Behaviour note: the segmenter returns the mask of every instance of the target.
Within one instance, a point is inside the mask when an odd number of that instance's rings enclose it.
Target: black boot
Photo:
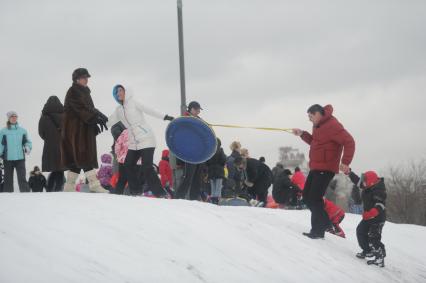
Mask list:
[[[324,239],[324,234],[315,233],[311,231],[312,232],[306,233],[308,232],[304,232],[303,235],[309,237],[307,238],[316,239]]]

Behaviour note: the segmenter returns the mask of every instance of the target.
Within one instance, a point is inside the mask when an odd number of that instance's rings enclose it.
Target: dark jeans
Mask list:
[[[385,249],[385,245],[381,241],[382,229],[384,225],[384,222],[376,222],[374,218],[370,220],[362,220],[357,227],[357,238],[359,245],[363,250],[363,251],[368,252],[382,248],[383,252]]]
[[[311,170],[308,175],[303,192],[303,198],[305,203],[311,212],[311,233],[314,233],[323,236],[325,232],[330,225],[330,221],[326,212],[324,208],[324,202],[323,198],[330,182],[333,178],[336,173],[328,171],[323,171]]]
[[[49,192],[56,192],[63,191],[64,183],[65,180],[64,173],[63,171],[54,171],[56,172],[51,172],[48,177],[46,191]]]
[[[124,189],[128,181],[127,172],[126,168],[124,164],[119,164],[118,167],[119,176],[114,192],[116,194],[121,194],[121,196],[124,192]]]
[[[26,173],[25,160],[9,161],[5,160],[4,163],[5,176],[4,177],[4,189],[3,187],[4,192],[13,192],[14,190],[13,183],[14,173],[15,168],[16,170],[18,179],[18,183],[20,192],[30,192],[30,189],[26,179]]]
[[[178,188],[177,188],[175,197],[178,199],[186,199],[189,192],[189,200],[200,200],[201,196],[201,176],[202,164],[195,164],[185,163],[183,180]]]
[[[128,183],[131,195],[137,195],[142,194],[142,188],[140,184],[137,167],[137,161],[142,157],[142,171],[144,175],[146,181],[150,189],[155,196],[159,197],[165,194],[158,176],[155,172],[153,166],[153,157],[155,148],[147,148],[139,150],[128,150],[125,161],[125,166],[127,171]]]

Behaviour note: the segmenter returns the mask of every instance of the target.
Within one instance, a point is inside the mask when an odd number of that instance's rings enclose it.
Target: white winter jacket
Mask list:
[[[147,148],[156,147],[156,140],[152,128],[147,124],[144,113],[160,119],[164,119],[165,115],[160,113],[157,111],[143,105],[135,100],[132,96],[126,95],[126,97],[123,105],[118,106],[114,112],[109,118],[107,125],[110,127],[120,121],[121,121],[128,130],[129,143],[128,148],[131,150],[138,150]]]

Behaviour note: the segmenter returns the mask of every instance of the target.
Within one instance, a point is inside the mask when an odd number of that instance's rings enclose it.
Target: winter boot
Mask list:
[[[76,181],[79,175],[79,174],[76,173],[71,171],[68,171],[66,179],[66,182],[64,186],[64,192],[76,192]]]
[[[109,193],[109,191],[103,188],[100,183],[96,175],[96,171],[94,168],[93,170],[86,172],[85,173],[86,177],[89,182],[89,191],[95,193]]]
[[[308,233],[306,232],[304,232],[303,235],[309,237],[307,238],[316,239],[324,239],[324,235],[322,233],[322,235],[318,233],[313,233],[312,231]]]
[[[386,255],[384,249],[380,248],[377,248],[379,249],[373,251],[375,258],[371,260],[368,260],[367,263],[369,265],[376,265],[380,267],[384,267],[384,258]]]
[[[374,257],[374,254],[370,251],[363,251],[358,253],[357,252],[356,257],[357,257],[361,259],[369,258]]]

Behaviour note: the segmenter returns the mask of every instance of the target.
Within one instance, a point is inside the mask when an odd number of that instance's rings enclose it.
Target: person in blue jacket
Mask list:
[[[20,127],[17,121],[19,117],[15,111],[11,111],[7,113],[8,122],[6,127],[0,130],[0,162],[4,162],[4,185],[3,192],[14,192],[13,181],[14,170],[16,169],[20,192],[30,192],[26,178],[25,155],[30,153],[32,148],[32,143],[25,128]]]

